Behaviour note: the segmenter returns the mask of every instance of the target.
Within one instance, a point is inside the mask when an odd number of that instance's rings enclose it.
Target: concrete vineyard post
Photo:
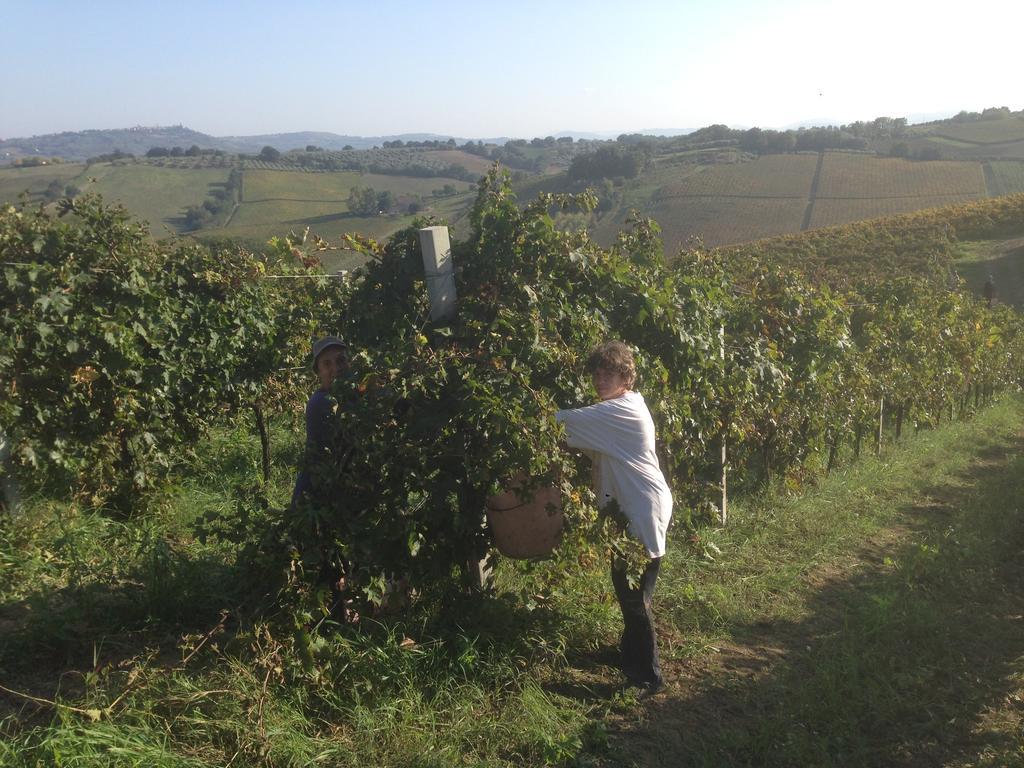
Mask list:
[[[431,308],[430,316],[432,321],[438,321],[455,315],[456,291],[449,232],[446,226],[432,226],[418,230],[423,257],[425,275]]]
[[[457,297],[449,231],[446,226],[433,226],[418,229],[430,306],[430,319],[435,322],[446,319],[452,319],[455,314]],[[490,584],[492,573],[485,557],[479,560],[471,559],[465,564],[470,580],[477,589],[484,588]]]

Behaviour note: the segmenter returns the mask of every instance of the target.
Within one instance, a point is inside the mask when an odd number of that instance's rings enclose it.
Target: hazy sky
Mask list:
[[[1023,0],[976,0],[954,4],[925,0],[676,0],[501,2],[469,0],[347,2],[343,0],[235,1],[0,0],[0,138],[82,129],[179,124],[218,136],[311,130],[360,135],[427,132],[465,137],[542,136],[564,130],[617,132],[656,128],[694,128],[713,123],[780,128],[801,121],[830,122],[979,110],[990,105],[1024,109]]]

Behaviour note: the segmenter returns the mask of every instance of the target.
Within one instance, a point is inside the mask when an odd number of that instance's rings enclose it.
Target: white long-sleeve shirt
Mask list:
[[[666,551],[666,535],[672,512],[672,496],[659,466],[655,451],[655,430],[653,420],[641,394],[628,390],[624,395],[581,408],[557,411],[555,418],[565,426],[568,444],[589,453],[594,462],[594,487],[599,507],[615,499],[630,522],[629,530],[645,547],[650,557],[661,557]]]

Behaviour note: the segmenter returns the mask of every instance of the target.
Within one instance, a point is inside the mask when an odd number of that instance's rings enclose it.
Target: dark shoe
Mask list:
[[[635,688],[639,689],[641,697],[645,697],[654,695],[664,689],[665,686],[663,678],[659,677],[654,680],[643,680],[627,674],[626,688]]]
[[[647,699],[653,697],[662,692],[665,688],[665,684],[662,678],[655,681],[647,683],[641,686],[639,697],[641,699]]]

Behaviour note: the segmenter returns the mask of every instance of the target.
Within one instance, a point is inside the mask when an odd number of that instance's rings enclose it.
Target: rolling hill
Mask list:
[[[597,213],[564,218],[567,226],[587,226],[598,240],[607,244],[634,210],[658,220],[669,254],[696,239],[709,246],[728,245],[879,217],[1024,192],[1024,114],[996,109],[913,126],[887,118],[848,126],[780,132],[710,126],[690,134],[658,137],[631,135],[612,141],[576,141],[566,138],[457,146],[419,134],[390,138],[388,147],[355,149],[357,138],[313,132],[218,139],[184,128],[90,131],[0,143],[0,152],[38,150],[38,155],[86,154],[156,146],[189,146],[218,151],[149,158],[130,157],[99,163],[50,163],[35,167],[0,167],[0,201],[13,201],[24,191],[35,201],[51,200],[67,192],[99,192],[148,222],[155,237],[184,234],[192,227],[185,214],[216,196],[234,170],[241,176],[240,188],[232,203],[206,219],[197,234],[260,242],[276,234],[307,230],[331,239],[351,230],[380,238],[411,222],[416,212],[441,217],[457,227],[473,199],[473,182],[496,160],[512,168],[520,200],[533,199],[538,192],[571,192],[593,187],[602,201]],[[574,158],[609,148],[642,156],[635,175],[581,178],[574,171]],[[390,194],[392,205],[383,215],[357,216],[347,209],[350,191],[367,187]],[[299,149],[255,156],[243,152],[275,144]],[[358,141],[383,143],[384,136]]]

